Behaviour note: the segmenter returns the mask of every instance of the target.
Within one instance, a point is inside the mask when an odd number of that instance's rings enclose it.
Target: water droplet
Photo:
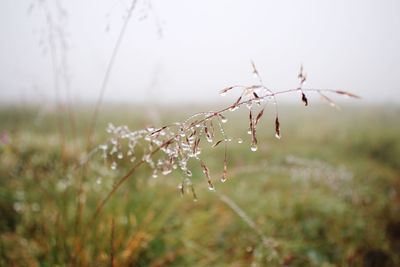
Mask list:
[[[157,171],[155,170],[152,175],[152,178],[157,178],[158,176]]]
[[[104,151],[106,151],[108,148],[109,147],[105,144],[101,145],[100,144],[99,148]]]
[[[172,171],[172,169],[168,168],[166,170],[165,168],[162,172],[163,175],[167,175],[171,173]]]
[[[233,112],[234,111],[238,109],[239,107],[240,106],[236,106],[229,108],[229,111]]]
[[[255,152],[255,150],[256,152],[258,148],[257,145],[253,144],[251,146],[251,151]]]
[[[121,151],[120,153],[118,153],[117,157],[119,158],[117,159],[122,159],[123,158],[123,154]]]
[[[277,139],[281,139],[281,138],[280,134],[277,134],[276,132],[275,136]]]
[[[211,191],[215,191],[215,187],[211,184],[209,184],[208,189]]]
[[[247,134],[251,135],[252,133],[253,132],[249,129],[247,132]]]
[[[224,123],[225,123],[229,120],[225,117],[223,117],[222,119],[221,117],[221,122]]]
[[[100,177],[99,176],[96,180],[96,184],[99,185],[102,183],[102,178]]]
[[[226,182],[227,178],[224,176],[222,176],[220,180],[222,181],[220,182],[224,182],[222,183]]]
[[[133,162],[136,160],[136,157],[131,157],[130,161]]]
[[[115,170],[117,168],[117,164],[114,160],[114,162],[112,162],[111,167],[112,170]]]
[[[239,138],[238,137],[237,141],[240,145],[241,144],[243,143],[243,139]]]
[[[192,176],[192,172],[189,170],[187,170],[186,173],[187,176],[190,177]]]

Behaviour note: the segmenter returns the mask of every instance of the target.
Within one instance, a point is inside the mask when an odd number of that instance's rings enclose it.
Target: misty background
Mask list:
[[[305,87],[327,88],[348,90],[363,97],[365,102],[399,103],[400,51],[400,0],[373,1],[357,0],[258,1],[164,0],[139,0],[130,20],[112,71],[104,97],[105,101],[174,103],[179,101],[206,102],[219,100],[218,90],[236,84],[250,84],[255,81],[251,74],[250,59],[254,60],[266,85],[276,90],[294,88],[297,84],[297,72],[302,63],[309,77]],[[106,68],[131,2],[126,0],[50,1],[23,1],[3,0],[0,4],[0,102],[36,101],[43,103],[54,102],[54,83],[48,37],[49,32],[48,21],[43,3],[47,5],[51,20],[62,29],[65,42],[65,50],[56,52],[59,57],[65,56],[65,72],[69,85],[70,95],[74,102],[94,102],[98,95]]]

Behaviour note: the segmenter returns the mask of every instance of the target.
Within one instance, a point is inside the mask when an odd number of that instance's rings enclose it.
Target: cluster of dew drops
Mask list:
[[[221,144],[225,149],[222,174],[220,180],[224,183],[227,179],[227,143],[234,140],[226,135],[223,124],[228,121],[224,114],[229,111],[234,111],[245,105],[249,111],[248,132],[251,141],[250,150],[254,152],[257,151],[257,126],[263,116],[267,104],[271,103],[275,113],[275,137],[280,139],[281,135],[277,104],[275,96],[282,93],[299,92],[304,105],[308,107],[308,100],[304,91],[316,91],[321,95],[322,99],[332,105],[336,106],[334,102],[321,92],[329,92],[355,98],[361,98],[351,93],[339,90],[319,89],[302,89],[307,76],[301,66],[298,76],[299,84],[296,89],[285,90],[275,93],[265,86],[253,62],[251,62],[254,76],[257,81],[254,85],[247,86],[237,85],[225,88],[220,91],[220,95],[225,96],[228,92],[237,91],[241,94],[234,103],[219,111],[198,113],[190,117],[183,122],[178,122],[158,128],[150,127],[136,131],[132,131],[126,126],[115,126],[110,123],[107,128],[107,132],[112,136],[106,143],[99,146],[105,160],[109,162],[112,170],[117,169],[117,161],[127,157],[134,164],[146,163],[153,171],[152,175],[155,179],[159,174],[168,175],[174,170],[180,170],[183,174],[183,181],[177,186],[182,194],[191,191],[195,201],[197,197],[191,180],[192,172],[188,166],[189,160],[193,159],[198,161],[206,177],[209,190],[215,190],[208,167],[200,158],[203,144],[208,142],[213,148]],[[242,138],[234,138],[240,144],[244,142]]]
[[[248,86],[231,86],[220,91],[221,97],[234,88],[241,89],[240,97],[231,105],[226,108],[216,112],[204,112],[193,115],[183,122],[178,122],[159,128],[150,127],[132,132],[126,125],[116,126],[110,123],[107,128],[110,137],[106,143],[99,146],[103,157],[110,165],[111,170],[117,170],[118,162],[127,158],[134,164],[139,162],[147,164],[152,170],[152,177],[156,178],[159,174],[168,175],[174,170],[180,170],[183,174],[183,181],[177,186],[182,193],[191,191],[195,200],[197,199],[191,179],[192,173],[188,166],[189,160],[193,159],[199,162],[207,179],[209,190],[215,189],[207,167],[200,157],[203,143],[208,143],[213,147],[224,146],[225,153],[223,173],[220,180],[224,183],[227,179],[227,161],[226,150],[227,144],[234,139],[227,136],[223,125],[229,120],[223,114],[228,111],[234,111],[245,105],[250,112],[248,133],[251,137],[250,151],[257,152],[256,126],[263,114],[267,102],[271,102],[276,105],[275,97],[269,89],[261,84]],[[277,116],[275,136],[280,139],[279,121]],[[244,139],[234,138],[237,143],[242,144]]]

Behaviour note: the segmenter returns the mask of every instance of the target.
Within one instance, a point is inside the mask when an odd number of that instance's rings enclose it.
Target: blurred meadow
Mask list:
[[[77,165],[83,155],[80,148],[85,142],[85,122],[90,117],[84,108],[74,110],[79,114],[74,131],[66,125],[64,150],[61,154],[57,121],[61,118],[57,112],[43,110],[39,107],[14,106],[1,108],[0,115],[1,142],[0,149],[1,166],[0,209],[1,215],[0,228],[0,266],[110,266],[111,262],[117,266],[398,266],[400,262],[400,199],[399,190],[400,148],[398,119],[400,108],[392,106],[343,106],[340,112],[317,102],[306,108],[302,104],[281,106],[282,140],[273,137],[273,118],[268,112],[258,128],[259,148],[255,153],[250,150],[249,138],[246,132],[246,110],[228,114],[230,136],[243,138],[244,143],[231,142],[228,147],[228,182],[219,182],[223,158],[223,149],[216,147],[202,152],[203,159],[209,166],[216,190],[210,191],[199,166],[193,166],[193,181],[199,201],[194,201],[191,193],[182,195],[177,187],[183,178],[179,171],[153,179],[149,167],[139,168],[110,200],[94,222],[91,217],[99,201],[129,168],[129,159],[120,159],[115,170],[101,156],[100,152],[94,153],[86,165]],[[140,115],[144,109],[137,107],[107,105],[100,114],[95,137],[97,144],[107,139],[106,123],[125,124],[133,129],[142,128],[150,122]],[[160,108],[161,124],[185,119],[195,108]]]
[[[0,6],[0,266],[111,266],[161,267],[166,266],[249,266],[400,267],[400,107],[399,102],[400,48],[400,1],[337,0],[333,1],[307,0],[300,1],[124,0],[79,1],[75,0],[3,0]]]

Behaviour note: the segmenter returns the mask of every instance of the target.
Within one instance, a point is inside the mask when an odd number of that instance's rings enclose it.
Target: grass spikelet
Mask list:
[[[359,99],[361,99],[361,97],[357,95],[344,91],[340,90],[338,90],[334,91],[338,94],[339,94],[349,97]]]
[[[212,183],[208,168],[203,161],[200,161],[200,163],[207,180],[209,190],[215,190],[213,183]]]
[[[281,138],[280,127],[280,123],[279,118],[280,117],[276,116],[275,123],[275,137],[279,139]]]
[[[264,113],[265,108],[263,108],[258,114],[258,115],[256,116],[255,125],[258,125],[259,122]]]
[[[305,106],[308,106],[308,100],[305,94],[304,93],[303,91],[302,93],[302,100]]]

